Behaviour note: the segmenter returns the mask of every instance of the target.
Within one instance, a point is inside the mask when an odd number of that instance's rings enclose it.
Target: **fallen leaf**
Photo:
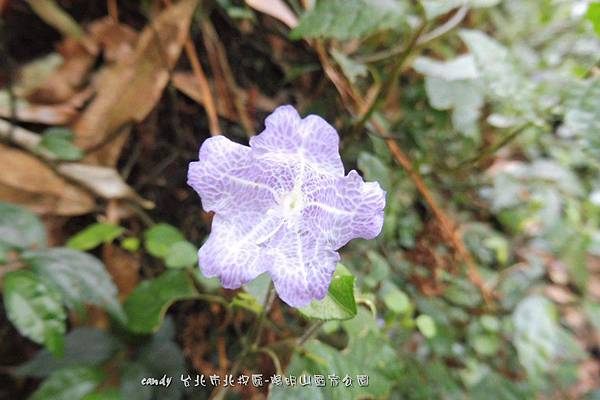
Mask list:
[[[54,171],[47,165],[35,157],[23,151],[0,144],[0,159],[2,159],[2,168],[0,168],[0,200],[23,205],[40,214],[71,215],[79,215],[89,212],[95,208],[95,200],[88,192],[69,182]]]
[[[102,257],[106,266],[118,289],[119,293],[119,300],[122,301],[135,289],[139,281],[140,259],[135,255],[113,244],[105,244],[102,249]]]
[[[298,18],[282,0],[246,0],[247,5],[256,10],[271,16],[279,20],[292,29],[298,25]]]
[[[78,163],[65,162],[57,165],[56,169],[60,174],[81,184],[97,195],[107,199],[116,199],[129,198],[138,202],[144,207],[149,208],[153,208],[153,203],[143,199],[128,185],[114,168]]]
[[[42,103],[49,104],[62,103],[66,101],[79,91],[95,62],[97,55],[97,50],[91,46],[84,46],[78,41],[71,38],[67,38],[60,44],[58,49],[64,60],[63,64],[47,77],[47,79],[40,85],[26,94],[26,98],[33,103]]]
[[[70,104],[47,105],[31,104],[29,102],[19,99],[15,99],[14,106],[14,118],[20,121],[38,123],[50,125],[66,125],[77,115],[77,111],[75,107]],[[0,117],[9,118],[13,117],[13,112],[10,98],[8,93],[4,91],[0,91]]]
[[[112,166],[116,164],[120,152],[129,133],[128,131],[121,133],[126,137],[117,143],[111,142],[111,136],[129,124],[143,120],[156,105],[169,79],[169,71],[176,63],[187,35],[192,15],[198,0],[184,0],[165,9],[141,34],[134,52],[129,56],[121,60],[112,68],[104,73],[101,80],[96,83],[98,88],[97,95],[72,127],[76,134],[75,143],[79,148],[95,150],[85,159],[91,162]],[[112,151],[106,151],[106,147],[113,147]]]
[[[138,37],[138,33],[127,25],[121,24],[110,17],[104,17],[91,23],[88,28],[91,39],[100,46],[104,56],[104,60],[111,63],[119,61],[126,58],[132,54]]]
[[[204,105],[204,100],[202,94],[196,79],[192,73],[186,72],[175,72],[172,76],[172,83],[177,89],[198,103]],[[238,92],[242,97],[242,103],[252,103],[257,110],[265,112],[270,112],[278,106],[278,102],[254,90],[250,97],[245,91]],[[221,99],[217,97],[216,102],[217,111],[220,116],[234,122],[238,122],[238,115],[234,112],[229,112]],[[251,96],[252,101],[249,101]]]

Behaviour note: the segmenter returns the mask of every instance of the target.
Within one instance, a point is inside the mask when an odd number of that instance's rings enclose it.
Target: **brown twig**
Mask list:
[[[119,13],[118,9],[117,0],[107,0],[107,7],[108,13],[114,22],[118,22],[119,20]]]
[[[192,39],[189,34],[184,44],[184,48],[198,82],[201,91],[204,99],[204,105],[209,121],[209,129],[212,136],[220,135],[221,133],[214,99],[211,92],[209,84],[200,62]],[[172,4],[171,0],[163,0],[163,4],[169,6]]]
[[[445,211],[438,205],[420,174],[415,169],[409,158],[394,139],[386,138],[386,143],[395,160],[406,170],[410,178],[440,224],[446,236],[447,241],[465,263],[467,267],[467,274],[472,283],[480,290],[485,302],[489,304],[492,300],[493,296],[480,275],[475,263],[450,217],[446,215]],[[370,117],[375,109],[368,105],[364,99],[356,93],[343,76],[335,71],[328,59],[326,51],[320,42],[314,42],[315,48],[327,75],[337,89],[347,110],[352,114],[366,116],[364,123],[370,123],[378,134],[385,137],[390,135],[385,128]],[[408,45],[394,68],[394,72],[401,72],[413,48],[419,40],[419,35],[414,35],[411,40],[412,45]],[[397,76],[391,79],[396,81]],[[372,104],[376,104],[376,98]]]
[[[201,24],[205,46],[210,55],[212,51],[217,58],[213,61],[216,64],[213,70],[220,69],[224,82],[224,88],[228,95],[233,95],[228,97],[233,104],[246,134],[250,136],[254,134],[253,124],[242,99],[241,90],[238,86],[234,78],[227,56],[225,48],[221,42],[212,24],[209,19],[204,19]]]

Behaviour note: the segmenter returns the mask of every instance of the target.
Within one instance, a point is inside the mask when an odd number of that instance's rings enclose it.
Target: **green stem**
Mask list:
[[[53,0],[28,0],[28,3],[36,14],[49,25],[60,31],[63,36],[72,37],[79,40],[84,34],[84,32],[80,25]]]
[[[297,346],[302,347],[322,326],[325,322],[324,320],[320,320],[318,321],[317,321],[311,325],[309,327],[299,339],[298,337]]]
[[[272,280],[271,282],[263,305],[263,309],[258,318],[252,330],[248,335],[247,340],[243,340],[243,348],[240,355],[229,372],[229,375],[236,376],[241,368],[243,363],[249,354],[259,351],[264,351],[258,348],[261,336],[267,316],[271,309],[275,299],[276,294]],[[230,386],[220,386],[211,396],[211,400],[220,400],[224,399],[230,388]],[[278,367],[277,363],[274,361],[276,368]],[[279,369],[281,368],[279,363]]]

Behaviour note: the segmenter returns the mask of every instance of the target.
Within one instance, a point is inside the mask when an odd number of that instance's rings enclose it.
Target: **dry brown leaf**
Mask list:
[[[0,199],[8,202],[21,204],[40,214],[73,215],[79,215],[91,211],[95,206],[95,202],[92,196],[86,191],[70,183],[37,158],[23,151],[0,144],[0,158],[2,162],[2,168],[0,168]]]
[[[65,102],[79,90],[85,81],[97,57],[97,50],[90,46],[84,46],[79,42],[71,38],[67,38],[60,44],[58,49],[64,59],[64,63],[39,86],[27,94],[27,99],[32,102],[37,103],[41,103],[52,104]]]
[[[111,136],[128,124],[143,120],[156,105],[169,79],[169,71],[174,65],[179,57],[184,41],[187,36],[191,17],[198,0],[183,0],[163,11],[141,34],[137,45],[133,53],[120,61],[112,68],[104,74],[102,80],[98,84],[98,94],[73,127],[76,134],[75,142],[77,146],[86,149],[92,148],[96,150],[86,158],[88,161],[111,166],[115,165],[124,140],[116,144],[110,142]],[[118,151],[105,152],[105,147],[116,146]]]
[[[15,119],[20,121],[38,123],[50,125],[67,125],[77,114],[77,110],[73,105],[69,104],[46,105],[32,104],[18,99],[15,103]],[[12,108],[9,100],[0,92],[0,117],[9,118],[13,116]]]
[[[114,168],[78,163],[65,162],[58,164],[56,169],[60,174],[81,184],[99,196],[108,199],[116,199],[129,198],[138,202],[143,206],[147,208],[153,208],[153,203],[143,199],[128,185]]]
[[[292,29],[298,25],[298,19],[288,6],[281,0],[246,0],[246,4],[252,8],[278,19]]]
[[[204,104],[204,100],[200,89],[196,79],[192,73],[184,72],[175,72],[172,76],[172,82],[175,87],[184,94],[200,104]],[[273,100],[258,92],[253,92],[251,96],[253,101],[249,102],[248,95],[245,91],[240,91],[239,94],[243,97],[242,100],[245,103],[253,103],[253,105],[257,110],[265,112],[270,112],[279,105],[277,101]],[[228,112],[227,109],[220,98],[216,98],[217,111],[220,116],[234,122],[238,122],[238,115],[234,112]]]
[[[89,34],[92,40],[100,46],[104,55],[104,60],[112,63],[124,59],[132,54],[138,37],[138,33],[128,26],[119,23],[110,17],[104,17],[91,23],[88,28]]]

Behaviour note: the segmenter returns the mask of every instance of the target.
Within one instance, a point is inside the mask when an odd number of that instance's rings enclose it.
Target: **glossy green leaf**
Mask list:
[[[66,315],[62,305],[62,301],[60,293],[52,287],[47,285],[37,276],[29,271],[21,270],[7,273],[3,280],[3,298],[8,318],[22,334],[35,342],[43,344],[53,353],[57,355],[62,355],[63,349],[63,336],[66,329],[65,325]]]
[[[33,248],[42,248],[46,247],[47,243],[45,228],[39,218],[32,212],[24,208],[8,203],[0,202],[0,245],[6,249],[12,249],[23,250]]]
[[[70,238],[67,243],[68,247],[78,250],[89,250],[94,248],[103,243],[109,243],[122,234],[125,230],[125,228],[108,223],[94,223]]]
[[[53,372],[40,386],[33,394],[29,400],[77,400],[92,392],[104,379],[104,372],[95,368],[79,366],[81,367],[68,367]]]
[[[586,14],[586,19],[590,21],[591,21],[592,24],[597,35],[600,36],[600,3],[598,2],[591,2],[588,6],[588,8]]]
[[[341,320],[353,318],[357,312],[357,308],[354,296],[354,284],[355,278],[342,264],[338,264],[329,288],[327,296],[322,301],[314,301],[308,306],[298,310],[305,316],[311,318],[327,320]]]
[[[170,270],[165,272],[157,278],[142,282],[127,298],[124,305],[125,311],[128,317],[128,328],[135,333],[149,333],[157,330],[160,326],[165,313],[169,306],[176,301],[195,297],[197,293],[192,281],[187,272],[183,270]]]
[[[82,310],[84,304],[91,304],[96,305],[104,309],[117,319],[123,322],[125,316],[118,300],[117,289],[110,276],[105,269],[104,265],[96,258],[86,253],[67,248],[54,248],[45,250],[25,253],[23,259],[32,269],[36,274],[59,289],[66,305],[77,310]]]

